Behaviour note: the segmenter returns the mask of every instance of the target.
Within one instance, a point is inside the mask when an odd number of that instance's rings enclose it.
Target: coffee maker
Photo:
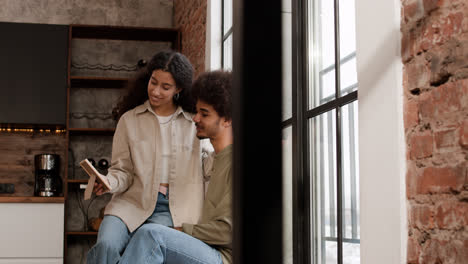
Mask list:
[[[60,196],[62,192],[62,182],[59,171],[60,171],[60,156],[56,154],[40,154],[35,156],[35,182],[34,195],[37,196],[47,197],[56,196]]]

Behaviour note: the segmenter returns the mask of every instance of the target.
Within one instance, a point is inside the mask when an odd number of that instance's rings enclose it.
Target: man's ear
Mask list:
[[[231,127],[232,125],[232,119],[227,119],[223,117],[223,126],[226,127]]]

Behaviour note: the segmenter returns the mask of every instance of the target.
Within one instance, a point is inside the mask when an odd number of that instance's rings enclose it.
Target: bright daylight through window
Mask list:
[[[357,88],[355,24],[355,9],[353,0],[308,0],[308,33],[309,101],[306,116],[309,120],[310,167],[311,179],[311,243],[313,247],[311,259],[313,263],[360,263],[359,186],[357,113]]]
[[[233,58],[232,60],[233,48],[233,4],[232,0],[222,0],[222,58],[222,69],[232,70]]]

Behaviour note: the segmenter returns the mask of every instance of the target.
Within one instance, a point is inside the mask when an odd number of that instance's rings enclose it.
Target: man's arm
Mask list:
[[[208,244],[213,245],[231,245],[232,241],[232,213],[231,208],[232,200],[230,191],[225,194],[222,200],[216,207],[216,216],[213,220],[206,223],[196,224],[190,224],[184,223],[182,226],[182,231]]]

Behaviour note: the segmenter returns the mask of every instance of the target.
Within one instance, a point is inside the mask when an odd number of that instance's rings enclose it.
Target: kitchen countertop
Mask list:
[[[38,197],[32,196],[28,197],[10,196],[0,196],[0,203],[64,203],[64,197]]]

